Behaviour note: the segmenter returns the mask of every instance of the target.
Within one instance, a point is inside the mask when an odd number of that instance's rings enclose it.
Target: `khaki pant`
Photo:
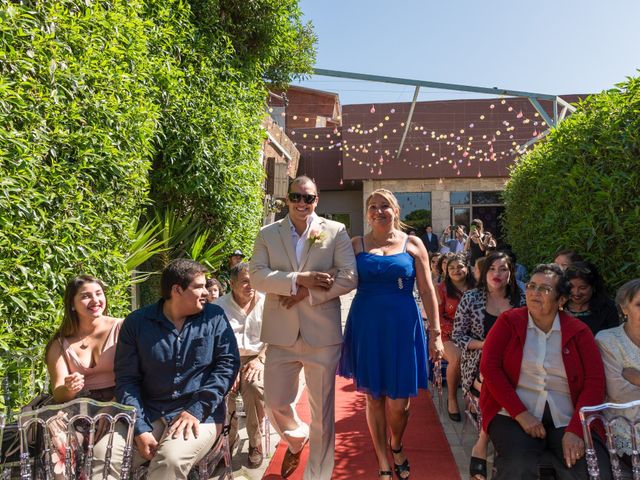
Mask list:
[[[222,428],[221,424],[208,423],[199,425],[199,437],[194,439],[192,433],[187,441],[181,436],[175,439],[164,435],[167,425],[163,418],[152,422],[153,429],[152,433],[159,443],[157,452],[149,463],[147,476],[147,480],[186,480],[192,467],[206,455],[213,445]],[[122,422],[118,422],[113,438],[109,478],[119,480],[121,463],[123,458],[127,428]],[[91,479],[96,480],[102,480],[107,448],[106,441],[99,441],[95,447],[92,474]],[[134,439],[133,458],[133,469],[142,465],[147,461],[138,454]]]
[[[334,406],[336,369],[340,354],[341,344],[321,347],[312,347],[299,336],[295,343],[289,347],[270,345],[267,348],[265,371],[265,400],[270,421],[292,452],[298,452],[304,445],[305,440],[309,439],[309,455],[304,474],[304,480],[330,480],[334,468],[335,422]],[[299,374],[303,367],[311,412],[311,425],[309,426],[300,420],[295,410],[294,406],[299,384]]]
[[[241,359],[239,392],[230,391],[227,398],[227,411],[229,416],[236,411],[236,399],[239,393],[242,398],[245,414],[246,412],[246,426],[250,447],[261,447],[261,427],[264,417],[264,374],[262,380],[247,382],[242,377],[242,370],[248,362],[256,358],[256,356],[243,356]],[[238,433],[238,417],[236,413],[231,422],[229,436],[229,442],[234,442]]]

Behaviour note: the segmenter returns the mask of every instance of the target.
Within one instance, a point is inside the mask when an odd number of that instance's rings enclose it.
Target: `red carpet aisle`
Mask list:
[[[352,381],[337,377],[336,394],[336,461],[333,479],[338,480],[357,478],[377,478],[377,462],[371,444],[365,418],[365,395],[355,392]],[[459,478],[458,470],[430,397],[426,391],[421,391],[420,396],[412,400],[410,421],[404,438],[405,450],[410,460],[412,473],[411,478],[415,480],[450,480]],[[267,480],[275,480],[280,478],[280,468],[286,447],[280,442],[263,478]],[[310,417],[306,393],[304,392],[298,405],[297,410],[301,418],[308,422]],[[308,446],[302,453],[301,467],[289,478],[293,480],[301,480],[308,455]]]

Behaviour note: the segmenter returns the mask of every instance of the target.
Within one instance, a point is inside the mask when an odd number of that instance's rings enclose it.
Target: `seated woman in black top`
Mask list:
[[[584,322],[591,330],[595,336],[599,331],[619,326],[620,322],[618,311],[614,302],[605,293],[602,279],[594,265],[588,262],[575,262],[566,269],[565,276],[571,286],[571,295],[565,309],[568,313]]]

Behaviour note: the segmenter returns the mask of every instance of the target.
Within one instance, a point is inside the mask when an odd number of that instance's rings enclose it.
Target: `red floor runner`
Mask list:
[[[376,478],[378,467],[366,424],[364,395],[355,391],[352,381],[337,377],[336,390],[336,442],[335,465],[333,479]],[[459,478],[459,473],[433,404],[427,391],[421,390],[420,395],[411,401],[411,415],[404,439],[404,449],[411,463],[411,479],[416,480],[450,480]],[[271,480],[281,479],[280,469],[286,446],[280,442],[262,479]],[[310,417],[306,390],[298,403],[297,410],[300,418],[308,422]],[[302,480],[309,447],[304,448],[299,469],[289,479],[294,480]]]

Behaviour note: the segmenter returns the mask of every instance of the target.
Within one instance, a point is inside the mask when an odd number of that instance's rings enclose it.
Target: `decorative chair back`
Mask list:
[[[133,436],[136,413],[135,408],[112,402],[99,402],[85,398],[79,398],[60,405],[50,405],[31,411],[20,413],[18,420],[18,427],[20,439],[20,480],[42,479],[49,480],[62,477],[68,480],[91,478],[92,474],[94,446],[99,442],[105,442],[106,454],[103,480],[108,478],[115,427],[119,422],[123,422],[127,427],[126,443],[121,468],[121,478],[128,479],[131,471]]]
[[[44,359],[45,346],[40,345],[17,351],[0,353],[0,380],[2,391],[2,401],[6,417],[7,424],[15,422],[20,411],[20,407],[35,398],[37,394],[48,391],[49,378]]]
[[[640,454],[638,450],[640,427],[640,399],[623,404],[607,403],[594,406],[581,408],[579,414],[582,425],[584,439],[586,447],[586,456],[588,472],[591,480],[600,480],[600,473],[592,433],[592,426],[595,421],[600,420],[605,428],[607,450],[609,451],[613,476],[614,480],[620,480],[625,476],[619,455],[623,453],[629,454],[631,459],[631,472],[634,480],[640,480]]]
[[[482,428],[482,416],[479,404],[479,399],[474,395],[468,391],[465,391],[463,397],[464,395],[465,407],[465,421],[463,425],[463,431],[465,430],[467,422],[471,422],[478,432],[478,435]]]
[[[431,395],[437,395],[438,401],[438,410],[442,415],[444,402],[443,401],[443,387],[442,364],[442,360],[438,360],[433,363],[433,382],[432,380],[433,394]]]

